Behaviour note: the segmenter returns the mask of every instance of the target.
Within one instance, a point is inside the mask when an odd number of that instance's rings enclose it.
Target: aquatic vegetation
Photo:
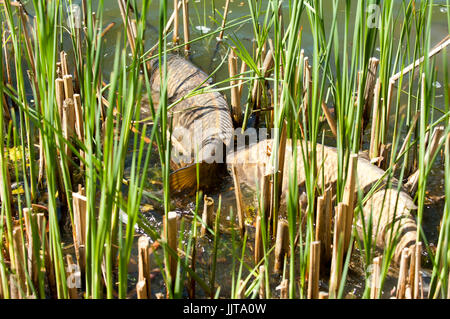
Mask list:
[[[340,0],[264,1],[185,1],[117,0],[111,13],[110,2],[85,0],[81,7],[69,0],[51,1],[0,1],[2,45],[0,52],[0,298],[243,298],[344,298],[354,294],[362,298],[448,298],[450,294],[450,90],[447,49],[450,43],[449,1]],[[174,160],[183,149],[191,155],[180,163]],[[195,136],[200,124],[216,130]],[[440,20],[440,30],[435,32],[437,15]],[[188,131],[176,136],[179,127]]]

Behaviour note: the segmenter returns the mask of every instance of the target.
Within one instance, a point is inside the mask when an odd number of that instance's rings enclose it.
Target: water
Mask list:
[[[219,200],[219,193],[222,197],[222,204],[221,223],[223,230],[220,240],[221,244],[219,251],[218,262],[217,281],[221,286],[221,296],[229,296],[231,292],[232,253],[231,240],[229,231],[230,221],[230,207],[236,212],[232,178],[228,177],[218,186],[217,190],[209,194],[215,200],[216,206]],[[437,242],[438,228],[443,212],[443,200],[438,198],[443,195],[443,170],[442,161],[438,157],[430,179],[430,193],[436,201],[430,198],[424,214],[424,229],[427,237],[432,245]],[[226,47],[218,46],[214,35],[193,44],[190,59],[205,72],[212,73],[215,69],[226,56]],[[191,32],[191,38],[202,36],[202,29],[215,29],[219,26],[212,22],[211,1],[194,1],[190,9],[190,23],[196,27]],[[364,275],[362,271],[362,256],[358,253],[354,253],[352,259],[346,289],[346,296],[360,296],[364,290]],[[247,224],[250,230],[245,259],[248,264],[252,266],[253,240],[253,218],[256,210],[255,195],[251,191],[244,188],[244,199],[248,217]],[[433,20],[431,40],[432,46],[447,35],[447,17],[441,6],[435,6],[433,10]],[[209,265],[211,256],[212,242],[203,238],[198,244],[197,256],[198,260],[197,268],[203,278],[208,278]],[[234,36],[243,42],[249,52],[253,51],[253,30],[251,24],[247,23],[234,31]],[[105,18],[117,23],[116,27],[111,31],[106,40],[108,44],[113,44],[117,35],[117,30],[121,30],[121,21],[117,7],[112,6],[107,9]],[[235,1],[230,4],[228,22],[248,14],[248,9],[244,2]],[[182,216],[193,214],[194,205],[191,198],[178,198],[173,202]],[[303,21],[304,32],[302,42],[302,47],[307,55],[312,56],[312,38],[308,29],[309,23],[305,17]],[[441,83],[443,83],[443,73],[438,71],[436,85],[436,106],[442,109],[444,104],[444,92]],[[387,278],[382,297],[389,298],[391,289],[396,285],[396,270],[394,269]],[[148,19],[149,28],[156,31],[157,19],[157,6],[155,5]],[[223,65],[214,78],[217,82],[228,78],[227,64]],[[331,20],[332,8],[329,2],[324,2],[324,12]],[[147,41],[148,48],[157,41],[155,36],[158,32],[151,32]],[[216,8],[223,13],[225,1],[215,1]],[[279,276],[271,276],[272,287],[276,287],[280,280]],[[112,60],[113,47],[108,45],[110,53],[105,57],[105,61]],[[321,282],[321,286],[326,290],[328,280],[325,276]],[[288,16],[288,7],[287,2],[284,6],[284,16]],[[400,25],[393,36],[399,39]],[[241,255],[239,247],[234,253],[236,258]],[[401,106],[407,102],[404,96],[401,100]],[[437,58],[437,65],[441,65],[442,58]],[[272,290],[273,296],[277,296],[280,292]],[[153,214],[145,214],[153,219]],[[188,239],[188,232],[185,232],[185,238]],[[424,283],[428,281],[426,273]],[[109,71],[104,69],[105,76]],[[220,19],[216,12],[215,18]],[[445,0],[440,2],[445,5]],[[161,217],[161,212],[156,213]]]
[[[217,207],[220,193],[222,197],[221,242],[218,259],[217,282],[221,284],[221,296],[230,296],[232,264],[230,230],[230,207],[236,212],[233,184],[231,177],[226,177],[214,192],[207,194],[214,198]],[[443,176],[442,160],[439,156],[433,169],[429,189],[430,198],[424,214],[424,230],[431,244],[436,244],[439,224],[443,209]],[[205,1],[190,1],[191,36],[192,40],[208,30],[216,30],[219,26],[213,20],[222,21],[218,12],[214,12],[212,5],[222,14],[226,0]],[[123,37],[123,28],[121,16],[116,1],[105,1],[104,26],[114,22],[116,25],[105,35],[104,42],[103,71],[105,79],[108,79],[113,65],[116,39],[119,35]],[[205,72],[210,73],[215,70],[222,60],[226,58],[227,46],[218,45],[214,35],[193,43],[190,59]],[[432,46],[448,34],[446,0],[434,2],[431,39]],[[359,296],[364,289],[363,274],[361,274],[361,262],[359,254],[354,254],[349,275],[347,293]],[[199,274],[204,278],[208,278],[212,242],[206,238],[199,241],[197,253]],[[153,1],[147,20],[146,45],[148,50],[157,41],[158,29],[158,1]],[[152,226],[160,228],[162,219],[162,204],[145,197],[143,203],[145,214]],[[228,36],[236,36],[251,53],[254,48],[252,23],[246,23],[224,34]],[[154,151],[148,189],[161,198],[161,193],[158,159]],[[188,222],[194,209],[193,198],[174,198],[172,205]],[[248,216],[247,222],[250,226],[250,236],[248,243],[253,241],[252,227],[256,204],[254,194],[249,190],[244,188],[244,199]],[[438,56],[437,61],[436,97],[435,106],[442,109],[444,104],[444,88],[440,84],[444,83],[443,74],[440,69],[442,58]],[[230,3],[228,21],[241,18],[249,13],[246,1],[235,0]],[[302,43],[306,55],[312,57],[312,38],[309,28],[309,24],[305,14],[302,23],[304,29]],[[162,275],[155,271],[152,286],[153,293],[163,291]],[[130,265],[130,289],[132,289],[137,270],[135,266],[137,259],[135,250]],[[228,78],[227,64],[216,72],[215,82]],[[332,9],[331,1],[323,1],[326,21],[331,21]],[[386,283],[384,296],[389,298],[389,291],[395,283],[395,271]],[[252,258],[253,247],[249,244],[245,258],[249,265],[253,265]],[[288,18],[288,1],[284,1],[283,15]],[[392,36],[399,39],[400,23]],[[70,53],[71,44],[67,39],[64,44]],[[274,284],[280,280],[275,275],[272,279]],[[182,28],[180,24],[180,37],[182,40]],[[234,256],[240,256],[239,248]],[[400,11],[401,0],[397,5]],[[191,227],[189,221],[185,227]],[[324,287],[327,280],[323,278]],[[402,98],[401,105],[406,102]],[[173,1],[168,1],[170,7]],[[80,4],[81,0],[73,3]],[[187,230],[184,238],[188,237]],[[357,6],[355,0],[352,5]],[[339,14],[343,14],[342,7]],[[229,100],[229,93],[225,92]],[[171,7],[168,16],[172,13]],[[279,294],[273,290],[274,295]]]

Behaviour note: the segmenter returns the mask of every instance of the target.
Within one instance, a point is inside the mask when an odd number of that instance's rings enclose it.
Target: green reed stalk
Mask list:
[[[448,137],[450,133],[450,126],[448,126],[444,136],[447,136],[445,144],[445,162],[444,166],[445,194],[445,204],[441,224],[441,229],[439,236],[435,257],[428,298],[448,298],[448,289],[449,285],[448,278],[449,267],[448,264],[450,260],[448,254],[450,239],[450,204],[449,200],[450,196],[450,141]],[[444,87],[449,87],[449,76],[447,56],[447,51],[445,50],[443,54]],[[450,95],[448,90],[444,90],[445,97],[445,110],[447,114],[449,114],[450,108]],[[446,115],[446,122],[450,124],[450,118]]]
[[[67,298],[68,295],[63,257],[61,247],[61,240],[57,214],[57,204],[56,200],[57,186],[57,173],[59,165],[58,159],[53,155],[57,153],[58,145],[63,145],[60,134],[55,134],[52,127],[56,127],[60,131],[60,122],[56,113],[55,85],[57,50],[58,9],[59,5],[59,1],[52,2],[47,4],[37,1],[33,1],[34,6],[36,13],[36,23],[35,52],[40,52],[40,54],[35,53],[36,65],[36,73],[39,95],[38,106],[43,117],[42,138],[46,167],[46,176],[48,196],[49,226],[49,234],[50,254],[56,277],[57,293],[59,298]]]
[[[221,197],[219,197],[218,209],[217,210],[214,227],[214,238],[213,242],[212,261],[210,277],[210,287],[211,299],[212,299],[215,293],[215,281],[217,265],[217,257],[220,237],[219,228],[220,217],[222,201]]]
[[[419,126],[420,131],[419,144],[419,179],[417,192],[418,196],[417,229],[418,229],[416,241],[420,241],[422,233],[422,219],[425,202],[426,182],[427,178],[425,158],[425,154],[426,150],[425,146],[426,142],[425,137],[427,127],[429,122],[430,106],[432,103],[432,92],[433,92],[431,72],[431,66],[429,60],[425,59],[421,73],[422,75],[420,83],[421,89],[421,102]],[[424,27],[431,31],[430,27],[432,14],[433,0],[427,2],[425,7],[423,8],[424,16],[428,13]],[[430,37],[429,33],[425,33],[423,37],[424,45],[424,56],[427,56],[430,49]],[[428,165],[432,165],[432,161],[429,161]]]
[[[36,176],[34,148],[31,146],[35,144],[32,139],[34,135],[29,116],[29,105],[26,96],[25,82],[19,80],[17,83],[18,98],[25,105],[24,119],[22,119],[22,112],[20,117],[23,122],[21,126],[25,134],[28,147],[27,155],[30,159],[29,176],[30,179],[31,195],[32,200],[36,198]],[[23,31],[23,27],[22,24],[18,23],[17,28],[13,17],[13,13],[10,0],[3,2],[5,11],[6,19],[9,28],[10,36],[14,54],[14,65],[16,72],[16,79],[24,79],[26,76],[22,64],[22,57],[24,53],[21,42],[21,35]],[[25,55],[28,65],[33,72],[33,64],[30,60],[29,56]],[[33,89],[38,89],[34,87],[32,83]]]
[[[0,190],[2,195],[1,215],[0,224],[0,232],[3,238],[6,220],[6,235],[9,243],[12,243],[12,207],[13,203],[10,201],[8,185],[5,183],[7,174],[8,166],[5,156],[5,147],[4,143],[5,139],[4,132],[5,125],[4,120],[4,113],[3,96],[4,92],[3,67],[3,50],[0,50],[0,101],[0,167],[2,179],[0,184],[1,188]],[[2,289],[5,295],[5,299],[9,297],[9,291],[6,266],[2,257],[1,260],[1,265],[0,269],[2,277]],[[9,246],[9,255],[12,261],[14,259],[14,251],[11,244]],[[3,249],[3,239],[0,244]]]
[[[287,195],[288,206],[287,210],[289,227],[290,254],[289,271],[289,298],[291,299],[295,298],[296,283],[294,279],[296,277],[295,270],[296,270],[295,263],[296,258],[295,253],[296,248],[295,245],[295,240],[297,232],[297,217],[299,209],[299,193],[297,177],[297,149],[295,146],[293,149],[293,155],[294,161],[290,168],[285,168],[290,170],[289,191]],[[294,135],[292,141],[292,145],[297,145],[296,131],[294,131]],[[305,282],[301,282],[302,288],[303,288]],[[301,289],[301,296],[303,293],[303,289]],[[301,218],[300,221],[301,224]]]
[[[100,113],[101,97],[97,97],[97,88],[102,79],[99,73],[100,65],[100,57],[102,49],[102,43],[94,24],[99,22],[94,20],[92,12],[92,0],[87,0],[85,9],[86,23],[84,64],[85,68],[82,76],[79,80],[83,109],[83,117],[85,137],[84,145],[86,149],[85,152],[85,188],[87,201],[86,258],[86,298],[92,298],[99,297],[101,286],[102,285],[99,273],[99,263],[103,258],[98,253],[96,246],[98,236],[97,215],[96,203],[97,199],[97,189],[101,173],[96,170],[100,167],[104,167],[101,163],[101,158],[96,158],[101,155],[101,134]],[[104,1],[100,1],[98,9],[102,10]]]

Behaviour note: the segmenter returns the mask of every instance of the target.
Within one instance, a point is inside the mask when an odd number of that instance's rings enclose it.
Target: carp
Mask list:
[[[363,206],[363,215],[367,225],[371,215],[373,227],[372,231],[378,247],[384,247],[392,234],[399,234],[398,243],[394,255],[394,260],[398,263],[402,250],[415,244],[417,233],[416,221],[412,213],[417,208],[412,199],[405,191],[396,189],[398,182],[394,179],[387,185],[384,171],[363,158],[359,157],[357,165],[357,186],[366,195],[377,182],[382,179],[383,181]],[[256,185],[260,183],[262,175],[266,168],[271,162],[271,156],[273,140],[268,139],[252,145],[246,148],[227,155],[227,165],[235,167],[241,183],[256,191]],[[319,171],[317,181],[319,187],[335,186],[338,176],[338,154],[336,148],[321,145],[317,143],[317,166]],[[282,200],[287,195],[293,160],[292,142],[287,140],[282,189]],[[299,142],[298,146],[297,167],[297,185],[304,185],[305,181],[304,163]],[[357,226],[359,231],[363,228],[359,218]]]
[[[228,105],[224,97],[219,92],[207,91],[212,83],[204,72],[185,59],[175,55],[168,55],[167,60],[167,87],[168,105],[175,104],[169,111],[169,120],[172,128],[171,141],[174,152],[171,165],[173,170],[170,176],[170,189],[172,193],[187,192],[193,193],[199,188],[208,188],[217,182],[218,173],[221,168],[234,166],[241,183],[256,191],[257,181],[271,161],[272,140],[268,139],[234,151],[233,140],[234,129]],[[366,221],[371,217],[374,237],[378,247],[384,247],[392,234],[399,235],[393,259],[398,262],[403,249],[415,244],[417,228],[412,212],[417,209],[411,197],[403,190],[398,191],[396,187],[397,181],[391,179],[391,183],[387,185],[384,171],[363,158],[359,158],[357,166],[357,185],[366,195],[375,183],[383,179],[382,183],[363,206],[363,216]],[[318,187],[336,186],[338,155],[335,148],[317,144],[317,164],[321,178],[317,179]],[[158,61],[152,61],[151,78],[152,100],[157,107],[159,101],[161,80]],[[287,140],[282,189],[282,202],[288,191],[290,173],[289,166],[293,162],[292,143]],[[297,169],[297,184],[301,187],[305,182],[304,163],[301,154],[300,144],[298,144]],[[150,116],[149,106],[143,108],[141,118]],[[199,88],[203,92],[191,94]],[[357,228],[361,230],[361,219]],[[197,180],[197,170],[200,176]]]
[[[229,107],[223,95],[219,92],[210,90],[212,83],[207,74],[187,60],[177,55],[167,55],[167,91],[168,105],[175,104],[169,110],[168,122],[171,127],[172,158],[171,167],[173,171],[170,176],[170,187],[172,193],[187,192],[195,192],[197,187],[206,188],[215,182],[218,170],[225,168],[224,161],[224,148],[231,143],[233,132],[233,125]],[[156,109],[159,103],[161,79],[158,60],[154,60],[151,65],[151,75],[150,80],[152,95],[152,100]],[[150,116],[148,104],[141,112],[141,118]],[[197,163],[198,167],[200,185],[197,185]]]

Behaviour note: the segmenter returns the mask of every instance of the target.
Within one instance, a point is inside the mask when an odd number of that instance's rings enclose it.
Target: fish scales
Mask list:
[[[416,221],[412,214],[413,210],[417,209],[411,197],[403,190],[397,191],[397,181],[392,178],[390,186],[386,185],[385,178],[383,182],[363,206],[363,214],[367,224],[368,219],[372,215],[373,234],[377,234],[375,239],[379,248],[383,248],[390,239],[392,234],[399,234],[399,242],[394,254],[394,259],[398,262],[403,248],[408,247],[415,243],[417,232]],[[257,183],[257,179],[261,179],[264,167],[269,167],[273,141],[265,140],[228,155],[227,162],[234,165],[242,183],[255,190]],[[338,156],[336,148],[317,145],[317,150],[318,186],[322,188],[322,175],[326,186],[331,185],[335,187],[338,176],[337,164]],[[359,157],[357,167],[357,184],[362,191],[366,195],[375,184],[384,176],[385,172],[365,159]],[[285,167],[283,177],[283,197],[287,195],[293,161],[292,143],[288,140],[286,148]],[[300,145],[299,143],[297,161],[297,185],[304,185],[305,181],[304,164]],[[360,220],[357,228],[361,232],[362,225]]]
[[[180,101],[171,108],[170,113],[174,129],[182,128],[184,133],[173,147],[191,150],[193,155],[196,149],[200,150],[199,164],[200,187],[213,184],[211,177],[215,175],[218,167],[217,163],[212,163],[207,160],[214,157],[216,151],[222,150],[223,144],[229,145],[233,132],[233,126],[228,105],[222,95],[217,92],[210,92],[187,97],[195,88],[206,88],[212,83],[204,72],[183,58],[171,55],[167,61],[167,92],[169,104]],[[396,189],[396,180],[388,187],[384,182],[364,205],[363,214],[366,222],[371,215],[377,246],[382,248],[393,234],[400,234],[399,243],[394,254],[395,261],[399,259],[402,249],[414,244],[417,233],[417,226],[411,212],[416,209],[412,199],[405,191]],[[234,164],[242,183],[252,188],[256,188],[257,180],[269,165],[273,140],[266,140],[237,151],[229,153],[226,160],[228,165]],[[317,145],[317,167],[320,168],[318,186],[322,188],[322,177],[326,185],[336,186],[338,156],[335,148]],[[196,190],[196,167],[193,158],[179,165],[180,169],[171,174],[171,191]],[[385,172],[364,159],[358,158],[357,185],[365,194],[384,176]],[[153,62],[151,82],[153,102],[158,105],[160,90],[160,74],[157,62]],[[287,195],[290,167],[293,163],[292,154],[292,144],[287,142],[283,183],[283,196]],[[299,148],[297,160],[298,186],[304,185],[305,180],[303,159]],[[195,135],[199,128],[202,128],[200,135]],[[192,141],[193,143],[186,142],[186,137]]]
[[[207,74],[184,58],[170,54],[167,58],[167,95],[169,105],[175,104],[170,109],[169,114],[172,127],[173,136],[176,141],[172,145],[176,153],[181,155],[176,158],[176,167],[180,169],[171,174],[171,190],[177,192],[191,191],[196,189],[196,163],[200,162],[199,169],[201,186],[207,186],[211,183],[210,177],[224,161],[223,146],[231,143],[233,132],[233,125],[228,105],[221,92],[210,92],[209,87],[212,83]],[[152,92],[152,100],[157,108],[159,103],[161,79],[158,62],[156,59],[152,64],[151,86]],[[204,93],[192,92],[197,89],[204,89]],[[148,107],[143,111],[148,113]]]
[[[233,126],[228,105],[222,94],[218,92],[208,92],[194,95],[190,97],[185,97],[197,88],[207,89],[212,83],[207,74],[185,59],[174,55],[170,55],[167,60],[167,92],[169,104],[180,101],[171,108],[170,112],[174,129],[181,128],[188,136],[193,138],[193,134],[201,129],[200,135],[201,139],[195,142],[191,145],[191,149],[195,155],[196,147],[204,148],[206,144],[213,143],[217,146],[222,143],[226,145],[230,143],[233,131]],[[155,62],[153,68],[151,80],[152,90],[152,94],[155,101],[159,101],[160,85],[160,74],[157,62]]]

